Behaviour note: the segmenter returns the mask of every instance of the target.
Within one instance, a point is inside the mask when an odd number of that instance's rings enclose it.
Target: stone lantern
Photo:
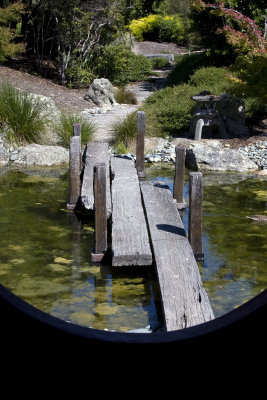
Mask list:
[[[189,132],[191,137],[193,136],[196,140],[200,140],[201,138],[203,126],[217,126],[219,133],[220,137],[225,138],[227,137],[225,128],[224,123],[222,119],[219,115],[216,109],[216,104],[221,100],[221,96],[214,95],[207,91],[203,91],[197,95],[191,97],[192,100],[196,101],[196,109],[195,114],[192,120],[191,120]]]

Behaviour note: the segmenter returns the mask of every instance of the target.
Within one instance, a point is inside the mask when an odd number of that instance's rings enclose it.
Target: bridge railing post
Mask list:
[[[82,124],[80,123],[76,123],[74,124],[73,125],[73,136],[79,136],[82,141]],[[81,148],[80,151],[80,170],[82,170],[82,157]]]
[[[137,131],[136,152],[136,165],[137,173],[139,178],[145,178],[146,174],[144,166],[144,146],[145,126],[145,113],[142,111],[138,111],[137,114]]]
[[[76,207],[78,201],[80,196],[81,184],[80,176],[81,170],[81,136],[72,136],[70,139],[70,146],[69,153],[70,161],[69,159],[70,177],[70,189],[69,202],[67,205],[67,209],[72,210]]]
[[[176,201],[176,205],[178,209],[182,209],[186,208],[186,204],[184,200],[183,194],[184,184],[185,160],[185,146],[181,146],[177,145],[175,149],[176,153],[175,174],[174,179],[173,196]]]
[[[196,260],[199,261],[203,261],[204,257],[202,241],[202,205],[203,195],[202,172],[190,172],[189,175],[189,227],[188,238],[190,243]]]
[[[95,239],[94,248],[91,254],[92,262],[101,262],[104,256],[107,249],[107,222],[106,199],[106,163],[99,163],[94,166],[94,180],[93,184],[94,186],[94,204],[95,226]]]

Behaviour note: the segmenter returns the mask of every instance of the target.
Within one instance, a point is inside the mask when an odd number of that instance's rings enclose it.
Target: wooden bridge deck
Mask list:
[[[203,287],[199,271],[192,249],[188,240],[186,234],[183,224],[169,188],[165,186],[156,186],[149,182],[141,182],[141,188],[151,241],[156,269],[161,293],[166,330],[171,331],[199,324],[214,318],[206,292]]]
[[[152,265],[152,256],[144,213],[142,205],[138,176],[133,161],[121,158],[111,157],[112,184],[112,260],[112,266],[145,265]]]
[[[83,205],[86,210],[94,210],[94,197],[93,182],[94,166],[99,163],[106,163],[106,178],[108,183],[110,180],[110,159],[109,148],[108,143],[95,142],[91,142],[87,144],[82,183],[81,188],[81,201]],[[110,185],[107,185],[106,190],[106,194],[107,204],[106,206],[107,210],[107,217],[110,217],[111,213],[111,204]]]
[[[162,301],[163,312],[166,330],[171,331],[199,324],[215,318],[207,295],[203,287],[199,271],[192,248],[187,238],[176,204],[168,187],[158,185],[154,185],[150,182],[139,180],[134,163],[130,160],[109,156],[107,144],[103,143],[89,143],[87,149],[81,191],[81,198],[84,205],[87,209],[94,209],[93,169],[96,163],[105,162],[107,167],[107,213],[106,218],[111,217],[111,228],[112,266],[117,267],[121,266],[154,265],[157,272]]]

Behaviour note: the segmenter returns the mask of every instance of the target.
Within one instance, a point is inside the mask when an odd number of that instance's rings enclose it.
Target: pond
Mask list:
[[[98,329],[124,331],[135,330],[149,326],[155,329],[161,325],[160,300],[156,274],[153,268],[113,268],[107,265],[99,267],[91,262],[91,252],[94,240],[94,228],[93,219],[66,210],[69,188],[69,177],[68,170],[64,168],[45,168],[14,169],[0,168],[0,202],[1,206],[0,223],[0,282],[14,293],[39,309],[67,321]],[[267,214],[267,180],[254,175],[219,173],[207,173],[203,175],[204,190],[203,213],[203,244],[205,257],[204,262],[199,264],[202,280],[216,317],[224,314],[248,300],[266,288],[267,224],[260,224],[250,221],[246,216],[256,214]],[[172,191],[174,168],[158,166],[147,166],[147,179],[155,181],[163,181],[169,185]],[[186,232],[188,231],[188,208],[181,213]],[[185,200],[188,205],[188,171],[186,171],[184,193]]]

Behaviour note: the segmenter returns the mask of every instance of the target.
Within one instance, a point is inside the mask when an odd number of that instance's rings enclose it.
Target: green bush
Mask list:
[[[245,104],[246,114],[249,116],[253,116],[253,114],[266,114],[267,110],[267,94],[266,90],[267,84],[267,56],[265,52],[260,52],[257,54],[250,54],[237,57],[235,64],[231,66],[230,70],[231,88],[231,93],[238,97],[243,97]]]
[[[69,148],[70,142],[70,138],[73,134],[73,125],[77,123],[82,123],[81,138],[81,142],[83,146],[90,141],[91,141],[93,136],[96,131],[96,127],[94,123],[77,113],[71,114],[72,113],[61,112],[60,117],[57,123],[56,122],[55,130],[59,138],[58,144],[66,148]]]
[[[110,44],[103,47],[100,56],[96,59],[95,74],[100,77],[103,77],[110,80],[114,85],[124,85],[131,81],[137,81],[146,79],[151,74],[152,70],[150,61],[142,55],[136,55],[124,44]]]
[[[147,79],[152,73],[152,65],[149,59],[146,57],[142,55],[135,55],[135,54],[131,52],[129,57],[128,64],[129,67],[128,78],[129,81],[141,81]]]
[[[66,72],[66,76],[69,83],[69,85],[79,88],[86,87],[90,86],[90,85],[95,77],[95,75],[90,70],[88,66],[82,66],[78,59],[77,60],[73,59],[69,64],[69,65]]]
[[[218,61],[205,52],[201,52],[199,53],[193,53],[189,55],[175,56],[175,67],[171,72],[168,77],[168,85],[170,86],[177,85],[183,83],[187,83],[190,78],[196,70],[202,67],[215,66],[220,67],[221,65]]]
[[[182,41],[184,37],[185,29],[181,17],[178,15],[171,15],[173,16],[168,16],[162,17],[160,20],[159,35],[159,41],[162,42],[173,42],[178,43]]]
[[[204,68],[201,68],[195,71],[195,72],[190,78],[188,83],[192,86],[197,87],[203,87],[207,90],[211,91],[214,94],[220,94],[221,90],[226,88],[230,83],[229,72],[226,68],[208,67]]]
[[[48,116],[45,110],[45,105],[35,99],[28,93],[15,88],[8,82],[2,84],[0,88],[0,121],[4,128],[5,136],[9,143],[19,146],[29,143],[40,143],[48,122]]]
[[[164,41],[171,42],[175,42],[177,43],[184,39],[185,28],[182,19],[179,15],[167,15],[155,14],[151,14],[146,17],[141,18],[132,20],[129,25],[129,29],[138,40],[154,40],[162,42]]]
[[[163,136],[170,135],[174,136],[188,131],[189,125],[194,113],[196,104],[190,97],[195,95],[206,89],[214,94],[220,95],[225,92],[230,83],[230,79],[227,74],[227,70],[221,68],[209,67],[199,69],[192,75],[187,84],[182,84],[172,87],[168,87],[155,93],[147,99],[143,108],[146,113],[146,118],[149,122],[146,134],[155,136],[159,135]]]
[[[155,68],[164,68],[168,66],[169,66],[170,63],[169,62],[166,58],[162,57],[156,57],[151,59],[152,67]]]

